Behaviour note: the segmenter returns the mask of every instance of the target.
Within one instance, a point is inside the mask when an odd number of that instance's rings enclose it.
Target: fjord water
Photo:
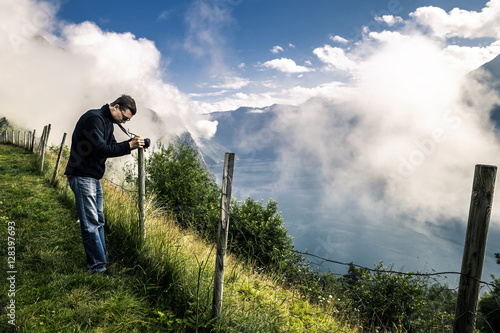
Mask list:
[[[467,215],[460,221],[446,221],[438,226],[430,224],[416,228],[410,216],[398,221],[388,219],[384,220],[371,219],[357,212],[357,206],[336,207],[325,201],[324,189],[313,168],[293,175],[283,182],[283,176],[273,160],[241,159],[236,161],[234,170],[232,196],[238,200],[244,200],[248,197],[266,202],[270,199],[277,201],[289,235],[294,238],[295,248],[329,260],[327,261],[311,257],[313,263],[318,263],[325,271],[328,267],[335,273],[342,274],[346,272],[346,265],[332,263],[331,261],[355,264],[370,268],[381,261],[386,266],[402,272],[417,271],[425,273],[446,272],[460,272],[466,231]],[[482,281],[491,282],[491,275],[500,276],[500,265],[496,264],[494,253],[500,252],[499,242],[500,230],[493,220],[490,224],[487,250],[483,272]],[[217,176],[217,182],[221,185],[222,163],[210,166]],[[452,288],[458,283],[458,274],[445,274]]]

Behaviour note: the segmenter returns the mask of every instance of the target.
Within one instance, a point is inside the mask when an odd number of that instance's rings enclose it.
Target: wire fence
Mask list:
[[[450,277],[460,277],[463,273],[454,271],[412,272],[403,272],[379,265],[371,268],[323,257],[312,253],[294,250],[292,252],[302,258],[301,265],[278,274],[276,266],[269,269],[269,258],[265,255],[273,248],[277,257],[285,257],[291,254],[277,249],[270,239],[256,234],[235,217],[231,215],[228,248],[230,252],[252,261],[252,272],[247,276],[276,274],[284,287],[294,289],[292,300],[301,301],[305,296],[312,303],[321,307],[322,313],[333,318],[348,317],[348,321],[360,332],[462,332],[454,326],[459,284],[452,285]],[[500,332],[500,281],[489,282],[478,280],[481,285],[482,295],[479,301],[481,310],[473,313],[476,319],[476,328],[481,332]],[[270,303],[263,303],[255,294],[277,288],[273,280],[267,284],[260,285],[259,290],[255,290],[248,295],[249,308],[259,311],[288,302],[290,295],[284,295]],[[194,211],[177,207],[172,209],[193,229],[200,223],[199,217],[211,213],[206,211]],[[212,223],[212,230],[203,230],[204,234],[217,234],[217,226]],[[313,325],[306,332],[329,332]],[[241,294],[241,290],[229,289],[229,293]],[[232,300],[235,295],[228,294],[224,296]],[[308,312],[297,314],[299,319]],[[349,273],[334,273],[345,270]],[[339,328],[338,332],[349,332]]]
[[[299,251],[292,247],[277,247],[271,235],[267,235],[229,208],[226,213],[230,216],[227,251],[249,265],[247,270],[237,270],[233,268],[226,271],[224,287],[223,315],[244,316],[250,312],[257,312],[265,316],[285,317],[289,330],[280,327],[279,331],[291,331],[299,321],[300,332],[474,332],[474,328],[481,332],[500,332],[500,280],[489,282],[476,279],[481,286],[482,294],[477,300],[479,307],[467,311],[475,321],[466,327],[456,327],[458,317],[455,313],[460,285],[451,283],[449,276],[460,277],[465,274],[461,272],[402,272],[385,267],[381,263],[371,268],[339,261],[312,253]],[[220,213],[221,206],[205,210],[194,209],[190,207],[165,207],[184,229],[195,230],[200,238],[212,243],[219,232],[218,221],[213,218]],[[13,130],[1,132],[1,143],[21,145],[32,152],[35,146],[35,134],[24,134]],[[236,332],[266,332],[258,322],[248,321],[234,326]],[[134,190],[114,181],[104,179],[118,191],[131,196],[137,195]],[[210,302],[199,305],[199,312],[211,313]],[[327,326],[324,321],[346,322],[347,325]],[[184,247],[187,252],[192,251],[191,244],[175,245]],[[42,136],[37,149],[45,149]],[[207,260],[215,260],[215,252],[211,251]],[[242,275],[250,282],[238,283]],[[289,308],[286,312],[280,311],[284,304]],[[64,148],[64,139],[60,149]]]

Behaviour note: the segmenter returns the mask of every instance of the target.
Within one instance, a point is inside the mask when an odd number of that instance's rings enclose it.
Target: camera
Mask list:
[[[127,130],[122,126],[118,123],[117,124],[122,131],[128,136],[132,139],[133,139],[133,137],[137,136],[137,135]],[[150,147],[151,141],[149,138],[145,138],[143,148],[147,149],[148,148]]]

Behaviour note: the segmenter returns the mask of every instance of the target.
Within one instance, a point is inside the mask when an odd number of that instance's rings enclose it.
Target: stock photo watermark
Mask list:
[[[450,131],[458,130],[466,119],[470,117],[470,113],[465,112],[460,109],[455,109],[444,112],[443,120],[446,127],[437,127],[433,129],[428,137],[415,142],[416,148],[411,151],[406,157],[399,156],[398,161],[397,173],[392,173],[391,178],[397,182],[405,178],[409,178],[415,173],[417,169],[425,163],[427,159],[431,157],[436,152],[439,145],[447,141],[449,138]]]
[[[7,266],[6,277],[8,289],[7,294],[7,303],[6,307],[7,319],[9,325],[16,326],[16,277],[17,273],[16,266],[16,225],[14,221],[7,221],[7,236],[6,240],[7,246]]]

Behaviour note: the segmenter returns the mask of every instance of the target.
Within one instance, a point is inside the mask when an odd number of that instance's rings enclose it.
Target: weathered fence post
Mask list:
[[[43,172],[44,160],[45,147],[46,147],[51,128],[51,124],[49,124],[46,131],[43,139],[41,143],[41,148],[40,167],[40,171]]]
[[[138,202],[139,206],[139,237],[140,245],[142,246],[146,236],[145,233],[145,180],[144,157],[144,148],[138,148],[138,184],[139,198]]]
[[[485,256],[489,224],[492,206],[497,167],[496,166],[476,165],[475,170],[466,236],[461,271],[455,315],[454,326],[454,332],[461,333],[474,333],[476,324],[476,316],[479,294],[480,284]]]
[[[52,183],[54,182],[57,176],[58,172],[58,170],[62,154],[66,137],[66,135],[68,134],[64,133],[59,152],[55,168],[51,182]]]
[[[30,149],[32,153],[34,150],[35,141],[36,133],[36,129],[34,129],[32,136],[32,140]]]
[[[41,150],[44,138],[46,134],[47,129],[47,125],[45,126],[44,126],[40,140],[38,144],[37,151],[38,155],[42,156],[41,155]]]
[[[235,153],[226,153],[224,166],[222,186],[220,219],[219,222],[216,261],[215,268],[214,287],[212,307],[212,313],[214,318],[220,318],[221,314],[223,294],[224,273],[225,267],[225,259],[227,248],[227,242],[229,226],[229,214],[234,166]]]

